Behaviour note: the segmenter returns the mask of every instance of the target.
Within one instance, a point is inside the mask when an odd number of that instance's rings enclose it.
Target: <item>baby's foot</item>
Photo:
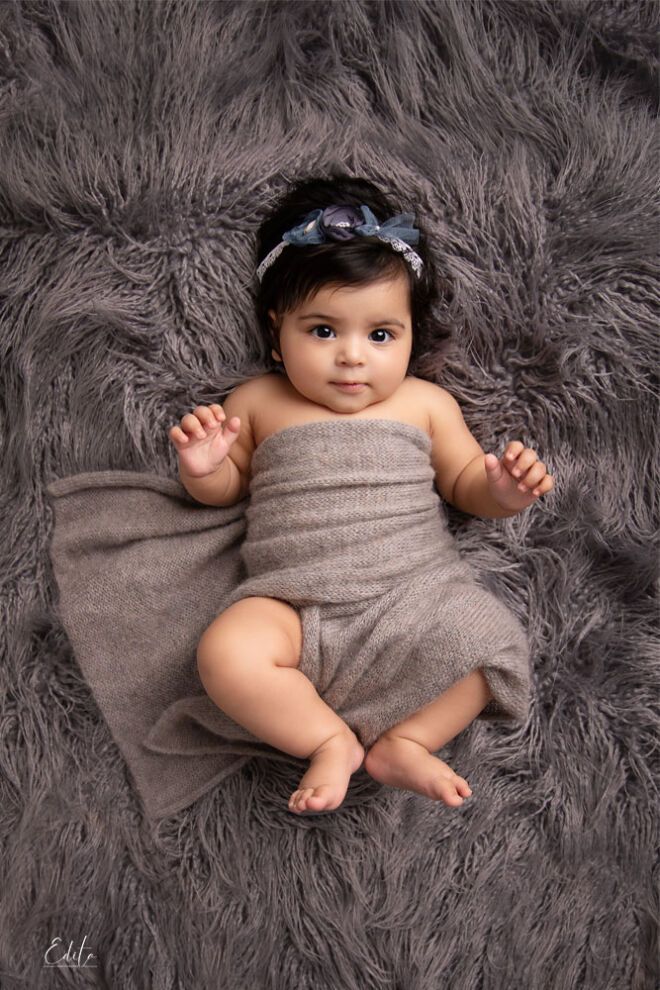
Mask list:
[[[367,754],[365,767],[370,775],[381,783],[398,788],[410,790],[436,800],[441,800],[451,807],[459,807],[472,792],[467,781],[455,773],[446,763],[430,754],[424,746],[408,739],[384,734]]]
[[[302,778],[298,789],[292,794],[288,804],[289,810],[299,813],[333,810],[341,804],[346,794],[350,777],[362,764],[364,757],[364,749],[355,735],[351,730],[337,732],[312,755],[309,768]]]

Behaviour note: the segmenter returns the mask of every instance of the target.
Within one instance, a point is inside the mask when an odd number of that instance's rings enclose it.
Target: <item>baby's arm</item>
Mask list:
[[[535,452],[518,441],[510,441],[502,458],[485,453],[465,423],[459,405],[450,393],[433,384],[425,383],[430,419],[432,442],[431,458],[436,474],[436,486],[445,500],[464,512],[485,518],[500,518],[515,515],[535,502],[539,496],[551,491],[554,486],[552,476],[548,474],[544,463],[538,460]]]
[[[205,505],[222,506],[232,505],[248,495],[251,457],[254,450],[247,382],[236,388],[227,398],[224,405],[198,406],[193,413],[183,417],[181,425],[171,428],[169,435],[179,454],[179,476],[182,484],[195,499]]]

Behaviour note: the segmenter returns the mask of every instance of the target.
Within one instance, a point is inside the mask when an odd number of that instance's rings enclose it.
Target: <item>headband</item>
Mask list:
[[[268,253],[255,271],[260,282],[266,270],[271,266],[287,245],[302,246],[312,245],[333,241],[344,241],[352,239],[357,235],[375,237],[388,244],[394,250],[401,253],[412,268],[417,278],[421,278],[422,258],[408,246],[419,243],[420,231],[413,226],[415,218],[413,213],[396,214],[381,225],[369,207],[363,204],[360,208],[361,213],[352,206],[330,206],[324,209],[317,209],[306,215],[302,223],[283,234],[281,242]]]

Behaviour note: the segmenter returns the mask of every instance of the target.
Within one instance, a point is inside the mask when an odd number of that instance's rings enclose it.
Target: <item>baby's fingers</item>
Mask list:
[[[196,407],[194,411],[194,415],[205,428],[215,428],[224,420],[225,414],[221,406],[214,404],[209,407],[203,406]]]
[[[505,455],[507,465],[512,466],[515,461],[524,449],[524,445],[519,441],[512,441],[506,446]]]
[[[533,495],[541,495],[546,494],[554,489],[554,482],[551,475],[546,474],[544,478],[533,490]]]
[[[234,416],[227,421],[226,414],[220,405],[215,404],[209,407],[212,412],[207,419],[205,424],[207,428],[214,429],[223,424],[225,428],[223,435],[226,435],[227,427],[230,431],[238,433],[240,430],[240,417]]]
[[[200,406],[195,409],[194,413],[187,414],[183,417],[179,426],[175,426],[170,429],[169,435],[172,442],[187,445],[190,440],[205,440],[214,435],[224,424],[225,428],[223,436],[229,434],[229,439],[233,441],[240,431],[240,417],[234,416],[227,423],[226,415],[220,406],[214,405],[209,408]]]
[[[173,426],[169,432],[169,436],[172,441],[175,445],[178,443],[187,443],[189,438],[178,426]]]
[[[240,431],[240,418],[237,416],[232,416],[225,424],[224,436],[228,437],[229,440],[233,441],[238,435]],[[233,437],[232,434],[236,434]]]
[[[195,414],[186,414],[181,421],[180,427],[184,434],[200,439],[206,439],[206,434],[203,423],[200,420]]]

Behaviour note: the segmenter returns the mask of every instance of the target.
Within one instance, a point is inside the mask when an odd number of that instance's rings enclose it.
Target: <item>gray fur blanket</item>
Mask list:
[[[529,653],[525,632],[516,616],[476,579],[470,564],[460,558],[433,480],[430,437],[419,428],[391,420],[360,419],[313,422],[279,431],[262,442],[253,456],[250,497],[236,506],[216,509],[188,504],[187,493],[177,482],[141,474],[97,472],[59,480],[48,487],[56,506],[51,555],[59,593],[58,610],[83,672],[132,771],[149,813],[158,816],[178,811],[259,754],[278,759],[283,755],[236,723],[209,699],[195,674],[195,647],[205,628],[220,611],[250,594],[279,598],[299,609],[304,637],[299,669],[311,680],[321,697],[348,723],[367,750],[383,732],[429,702],[476,667],[482,667],[494,697],[479,718],[525,721],[529,705]]]
[[[0,980],[3,990],[84,986],[130,990],[356,990],[511,990],[648,990],[657,986],[658,680],[658,5],[654,0],[335,0],[224,0],[8,1],[0,4],[0,838]],[[195,405],[221,401],[238,382],[270,369],[268,349],[257,330],[251,296],[256,228],[289,181],[337,167],[376,181],[426,220],[444,289],[436,312],[438,338],[413,372],[450,390],[483,449],[499,451],[514,437],[537,450],[558,484],[550,497],[511,519],[479,519],[448,508],[447,523],[461,556],[525,627],[530,648],[530,702],[526,720],[479,718],[445,748],[441,757],[469,781],[474,795],[457,809],[376,782],[360,769],[336,813],[307,819],[288,813],[281,799],[300,782],[301,761],[253,758],[180,811],[158,819],[146,815],[127,754],[105,716],[100,685],[91,688],[58,611],[58,588],[49,552],[69,495],[52,499],[47,487],[59,480],[125,472],[139,487],[120,489],[124,506],[152,498],[185,542],[184,523],[217,531],[218,512],[179,501],[169,428]],[[125,614],[108,637],[140,637],[139,615],[157,609],[181,575],[165,575],[147,603],[138,573],[127,576]],[[157,652],[192,657],[195,632],[166,613]],[[246,507],[236,506],[234,568],[226,595],[245,577],[240,553]],[[127,647],[118,673],[145,690]],[[148,538],[134,544],[136,567],[158,544]],[[209,620],[226,592],[203,591]],[[83,940],[95,966],[74,968]],[[184,596],[178,606],[204,620],[199,603]],[[194,691],[194,671],[183,669],[180,692]],[[217,755],[198,755],[200,782]],[[46,965],[71,945],[68,967]],[[164,808],[173,765],[160,778]],[[166,711],[178,690],[151,703]]]

